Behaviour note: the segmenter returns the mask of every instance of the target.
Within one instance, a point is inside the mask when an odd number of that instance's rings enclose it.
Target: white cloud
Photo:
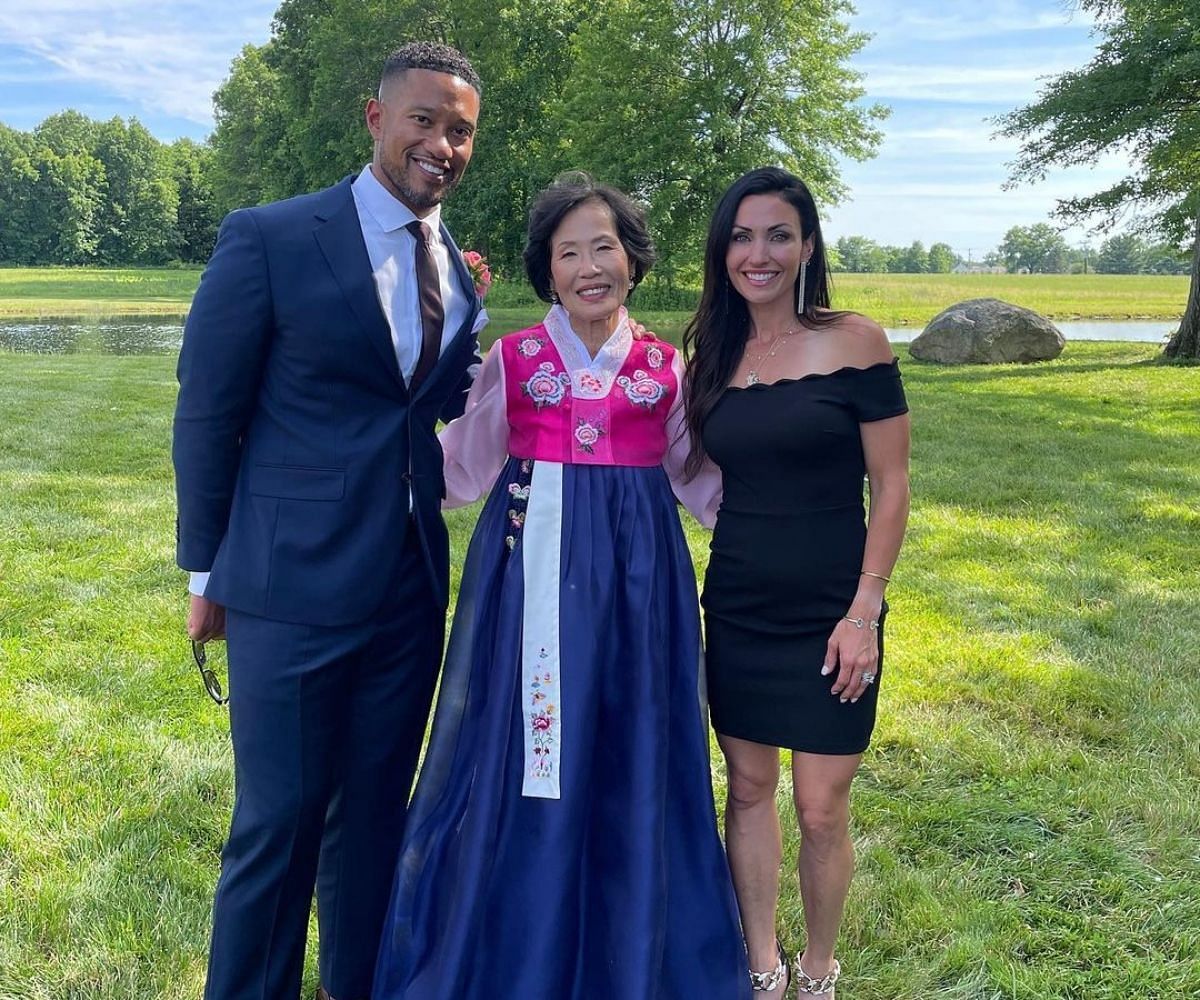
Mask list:
[[[858,64],[857,68],[865,74],[865,86],[868,98],[878,100],[934,101],[947,104],[1013,105],[1026,102],[1034,97],[1050,77],[1084,64],[1089,50],[1076,59],[1063,59],[1050,65],[1042,58],[1011,66],[939,65],[928,63],[900,63]]]
[[[1088,30],[1096,23],[1088,12],[1067,8],[1064,4],[1039,2],[1000,2],[993,0],[986,4],[956,4],[911,2],[902,6],[891,0],[858,0],[854,27],[872,34],[873,43],[879,45],[969,41],[974,39],[993,40],[1002,35],[1026,35],[1064,28]]]
[[[145,112],[161,112],[206,125],[211,124],[211,94],[227,74],[231,60],[246,42],[265,42],[276,0],[198,2],[194,0],[169,4],[140,0],[6,0],[0,11],[0,35],[9,44],[56,68],[37,75],[40,80],[68,81],[120,98]]]

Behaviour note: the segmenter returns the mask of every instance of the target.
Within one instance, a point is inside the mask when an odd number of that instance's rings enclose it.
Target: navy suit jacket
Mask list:
[[[180,387],[174,425],[173,455],[178,501],[177,560],[184,570],[211,572],[205,595],[219,604],[261,617],[317,625],[343,625],[362,621],[382,604],[404,549],[411,492],[414,518],[436,598],[444,609],[448,599],[448,536],[439,510],[445,487],[435,423],[461,414],[477,354],[473,328],[481,305],[476,297],[467,319],[444,350],[435,369],[411,396],[400,374],[387,322],[381,311],[348,177],[332,188],[277,203],[235,211],[225,218],[187,319],[178,368]],[[448,232],[441,230],[465,290],[474,284]]]

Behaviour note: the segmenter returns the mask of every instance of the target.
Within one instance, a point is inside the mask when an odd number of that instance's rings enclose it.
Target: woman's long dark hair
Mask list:
[[[830,312],[830,292],[827,260],[815,202],[805,183],[790,173],[777,167],[763,167],[745,173],[728,188],[714,210],[706,244],[703,291],[698,308],[683,334],[684,355],[689,362],[685,382],[686,421],[690,437],[690,450],[685,469],[689,478],[698,472],[705,458],[700,438],[703,424],[727,387],[744,353],[749,335],[750,322],[746,302],[728,279],[726,257],[738,208],[745,196],[775,193],[796,208],[801,224],[801,238],[813,240],[813,251],[807,267],[803,306],[796,318],[806,326],[821,326],[845,314]],[[799,277],[792,298],[799,294]]]

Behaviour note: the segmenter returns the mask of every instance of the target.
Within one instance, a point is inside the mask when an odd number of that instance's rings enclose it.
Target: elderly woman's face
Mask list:
[[[624,302],[630,289],[630,262],[618,235],[614,216],[605,203],[593,200],[582,203],[565,215],[551,237],[550,248],[552,286],[560,302],[574,320],[582,322],[604,320],[613,316]]]
[[[809,259],[813,250],[813,241],[802,234],[799,214],[789,201],[775,193],[747,195],[738,206],[726,254],[727,273],[734,288],[749,303],[769,304],[779,297],[791,298],[801,261]]]

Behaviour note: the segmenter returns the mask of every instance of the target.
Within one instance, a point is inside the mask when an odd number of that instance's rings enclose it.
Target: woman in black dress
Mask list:
[[[803,994],[832,998],[839,968],[834,949],[854,863],[849,828],[849,791],[874,724],[883,648],[884,591],[903,540],[908,510],[909,419],[897,363],[883,329],[860,314],[831,311],[825,253],[813,198],[800,180],[778,168],[761,168],[736,180],[717,206],[707,242],[703,298],[683,340],[692,357],[688,374],[687,411],[693,445],[691,470],[711,459],[722,469],[724,490],[704,586],[709,696],[712,718],[728,768],[726,840],[756,990],[782,995],[793,977]],[[782,846],[775,800],[781,746],[792,750],[793,793],[802,838],[798,870],[808,941],[789,970],[774,930]],[[870,514],[864,512],[863,474],[869,482]]]

